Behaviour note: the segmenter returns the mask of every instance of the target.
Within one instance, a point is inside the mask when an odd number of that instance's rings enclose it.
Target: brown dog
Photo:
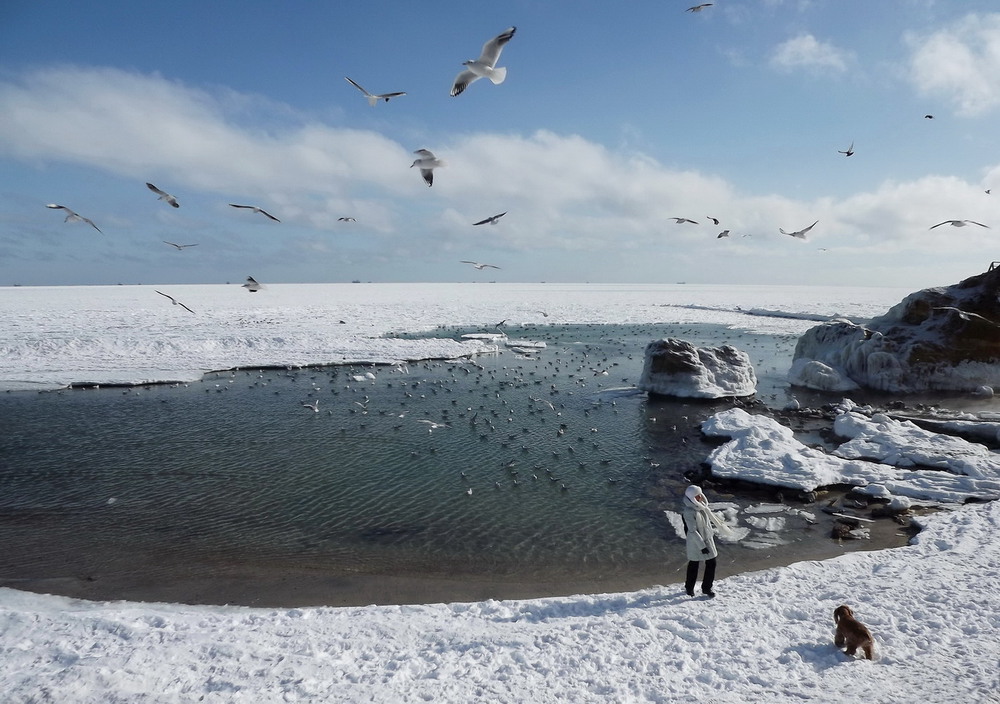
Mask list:
[[[846,654],[854,656],[858,648],[862,649],[867,659],[872,660],[874,656],[874,640],[871,633],[867,627],[854,618],[852,609],[848,606],[842,605],[834,610],[834,619],[836,624],[835,643],[838,648],[847,647]]]

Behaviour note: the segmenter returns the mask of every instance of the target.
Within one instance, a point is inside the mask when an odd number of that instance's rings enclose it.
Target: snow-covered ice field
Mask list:
[[[281,609],[83,601],[0,588],[0,700],[13,702],[368,701],[885,702],[1000,701],[1000,502],[964,504],[919,520],[925,528],[908,546],[722,578],[714,600],[689,599],[678,584],[632,592],[515,601],[370,607]],[[193,316],[147,287],[0,289],[0,382],[7,388],[194,378],[203,371],[240,365],[380,361],[458,354],[456,342],[396,340],[381,335],[440,325],[484,325],[500,322],[699,322],[728,324],[746,331],[800,333],[816,320],[837,315],[860,318],[878,315],[908,292],[899,290],[661,286],[432,285],[425,286],[358,285],[274,286],[252,295],[236,286],[158,287],[197,311]],[[830,475],[831,463],[784,437],[763,419],[739,421],[741,432],[754,427],[761,442],[728,448],[724,467],[760,472],[770,450],[792,471],[790,482]],[[873,429],[851,420],[867,451],[877,444],[877,461],[926,455],[935,440],[915,436],[905,424],[882,423]],[[832,612],[847,603],[876,636],[875,661],[849,658],[834,648]],[[958,450],[961,460],[941,464],[978,482],[997,482],[994,463]]]

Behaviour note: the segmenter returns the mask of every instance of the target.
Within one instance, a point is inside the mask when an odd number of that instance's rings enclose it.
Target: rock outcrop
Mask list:
[[[809,329],[798,341],[788,379],[794,384],[830,391],[847,391],[860,387],[895,393],[915,393],[933,391],[956,391],[990,395],[994,387],[1000,386],[1000,267],[950,286],[927,289],[911,294],[884,314],[863,326],[847,321],[834,321]]]
[[[675,338],[668,338],[651,342],[646,346],[644,366],[638,387],[644,391],[658,395],[694,398],[716,398],[749,396],[755,394],[757,379],[748,355],[735,347],[727,345],[719,348],[699,348],[687,341]]]

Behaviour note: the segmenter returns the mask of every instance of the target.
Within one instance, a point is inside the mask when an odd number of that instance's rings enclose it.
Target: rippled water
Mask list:
[[[712,410],[709,404],[649,400],[632,388],[641,373],[644,344],[658,337],[679,336],[698,344],[721,345],[733,333],[720,326],[550,326],[506,330],[510,337],[546,343],[530,355],[507,350],[467,361],[433,361],[401,367],[338,367],[222,373],[190,385],[10,393],[0,396],[4,430],[0,440],[0,527],[10,548],[0,559],[0,580],[125,575],[136,583],[232,565],[309,568],[336,574],[460,574],[555,579],[676,562],[682,558],[661,513],[664,487],[683,486],[683,472],[698,468],[708,449],[679,440]],[[794,337],[757,338],[740,343],[756,359],[761,395],[781,400]],[[437,335],[455,337],[474,330],[438,330]],[[318,399],[319,413],[301,405]]]

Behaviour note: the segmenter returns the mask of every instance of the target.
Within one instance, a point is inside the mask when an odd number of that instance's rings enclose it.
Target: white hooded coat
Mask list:
[[[709,510],[707,503],[698,502],[694,497],[702,494],[700,489],[692,486],[686,491],[683,501],[683,517],[686,533],[686,553],[689,561],[703,561],[718,557],[718,553],[715,543],[715,529],[712,521],[708,514]],[[704,548],[708,548],[708,553],[701,552]]]

